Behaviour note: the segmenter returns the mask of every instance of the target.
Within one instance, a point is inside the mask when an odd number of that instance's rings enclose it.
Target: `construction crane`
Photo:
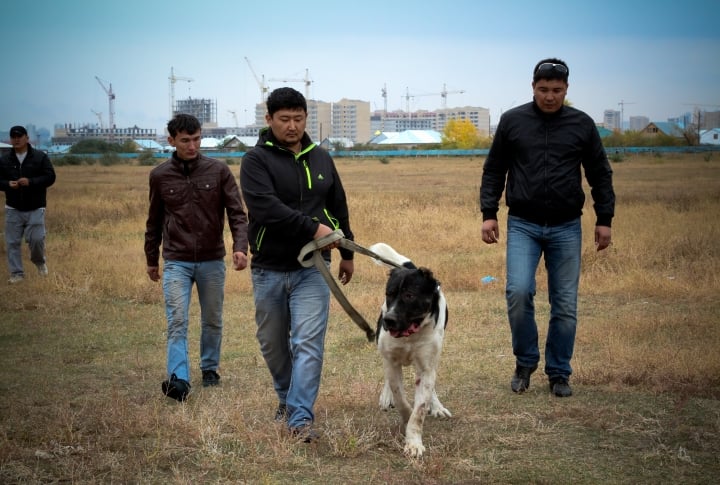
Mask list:
[[[230,110],[227,111],[233,116],[233,118],[235,123],[235,127],[236,129],[239,127],[236,111]]]
[[[102,114],[101,112],[97,112],[91,109],[91,112],[97,116],[99,124],[101,130],[103,129]]]
[[[384,84],[382,89],[381,91],[383,99],[383,115],[381,121],[381,131],[383,131],[384,133],[385,127],[385,120],[387,116],[387,91],[386,84]]]
[[[636,104],[633,102],[627,102],[623,100],[621,100],[618,104],[621,108],[620,130],[620,132],[624,132],[624,125],[623,127],[624,121],[624,106],[627,104]]]
[[[262,75],[262,81],[256,74],[248,57],[244,57],[249,67],[251,72],[257,83],[260,89],[261,99],[262,104],[265,102],[268,90],[268,86],[266,84],[264,75]]]
[[[408,118],[411,118],[410,105],[410,99],[413,98],[424,96],[432,96],[440,93],[430,93],[414,94],[410,94],[409,92],[409,88],[406,87],[406,94],[401,98],[405,99],[406,103],[406,111],[408,115]]]
[[[466,92],[463,90],[448,91],[445,84],[443,84],[443,89],[439,94],[441,95],[442,101],[442,108],[445,109],[447,108],[447,95],[450,94],[462,94]]]
[[[175,105],[175,84],[177,81],[181,81],[194,82],[194,78],[175,76],[174,69],[171,65],[171,70],[169,78],[170,114],[170,118],[174,117]]]
[[[115,94],[112,89],[112,84],[108,82],[109,88],[105,86],[101,79],[97,76],[95,76],[97,81],[106,93],[108,97],[109,110],[108,113],[109,127],[111,131],[110,136],[113,137],[114,133],[115,126],[114,117],[114,108]]]
[[[457,93],[461,94],[466,92],[464,90],[448,91],[445,84],[443,84],[443,88],[441,92],[437,93],[408,94],[409,93],[406,87],[406,94],[404,97],[406,101],[407,108],[408,114],[410,110],[409,102],[410,98],[413,98],[421,96],[430,96],[441,95],[441,105],[442,109],[447,109],[447,95]]]
[[[309,76],[309,69],[305,69],[305,78],[279,78],[269,79],[270,82],[281,82],[285,83],[292,82],[300,82],[304,83],[305,89],[305,96],[306,100],[310,100],[310,95],[309,91],[312,81]]]

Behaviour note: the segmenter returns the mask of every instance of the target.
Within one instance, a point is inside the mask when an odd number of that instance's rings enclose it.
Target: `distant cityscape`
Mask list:
[[[330,141],[340,142],[347,147],[359,144],[368,144],[380,134],[402,132],[414,130],[442,133],[449,120],[469,120],[475,127],[481,137],[491,137],[496,125],[491,125],[490,114],[487,108],[471,106],[449,108],[445,107],[434,111],[370,110],[370,102],[343,98],[336,102],[326,102],[309,99],[307,131],[311,138],[318,143]],[[52,134],[44,127],[26,126],[31,142],[40,148],[67,147],[83,139],[100,139],[108,142],[121,143],[128,141],[151,141],[162,145],[166,143],[166,134],[151,128],[104,126],[99,115],[97,123],[87,123],[79,125],[69,123],[56,125]],[[265,103],[257,103],[255,107],[255,120],[251,125],[239,126],[234,112],[230,111],[235,121],[234,126],[219,126],[217,120],[217,102],[206,98],[186,98],[173,101],[173,113],[186,113],[194,115],[202,122],[204,137],[223,139],[233,136],[243,139],[246,145],[252,144],[265,124]],[[609,110],[604,111],[602,123],[597,127],[614,132],[632,131],[641,132],[649,127],[668,124],[676,131],[694,130],[698,133],[709,130],[720,131],[720,111],[706,111],[698,110],[665,120],[652,120],[645,116],[631,116],[625,121],[623,110]],[[7,141],[7,129],[3,129],[0,140]]]

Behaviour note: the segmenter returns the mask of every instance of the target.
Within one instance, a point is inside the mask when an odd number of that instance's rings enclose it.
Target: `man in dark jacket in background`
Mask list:
[[[251,269],[256,311],[257,336],[261,351],[271,374],[279,403],[275,417],[277,421],[286,420],[291,434],[308,443],[319,437],[312,427],[314,416],[313,409],[319,390],[329,309],[330,291],[319,270],[315,267],[303,268],[297,258],[303,246],[311,241],[329,235],[339,227],[348,239],[353,239],[344,189],[332,159],[326,151],[316,146],[305,132],[307,117],[307,104],[302,94],[290,87],[275,89],[268,98],[266,120],[269,126],[262,131],[256,146],[244,156],[241,168],[241,188],[249,213],[249,236],[252,255]],[[340,248],[339,278],[343,284],[349,283],[354,271],[353,253]],[[325,248],[324,257],[330,265],[330,248]]]
[[[500,198],[504,188],[508,210],[506,295],[516,369],[511,381],[511,390],[520,394],[529,388],[530,376],[537,368],[540,357],[534,307],[535,276],[540,257],[544,254],[550,304],[550,317],[545,349],[545,371],[553,394],[560,397],[573,395],[569,381],[577,324],[577,299],[581,260],[581,216],[585,198],[582,186],[581,167],[590,186],[596,215],[595,246],[599,252],[610,245],[615,199],[610,166],[594,122],[587,114],[564,104],[568,85],[569,69],[565,62],[552,58],[538,62],[533,72],[533,101],[506,112],[501,118],[483,170],[480,199],[483,220],[482,238],[488,245],[499,241],[498,213]]]
[[[234,270],[243,270],[247,265],[247,218],[236,181],[226,163],[200,154],[201,125],[197,118],[186,114],[178,114],[167,125],[169,142],[175,149],[171,158],[154,168],[149,177],[149,207],[145,237],[145,251],[148,275],[152,281],[160,281],[159,257],[161,241],[164,266],[162,278],[168,327],[167,338],[167,380],[162,382],[161,389],[164,394],[179,401],[185,401],[190,391],[190,375],[187,340],[189,307],[193,284],[196,284],[201,311],[200,362],[203,386],[216,386],[220,379],[218,372],[222,339],[224,290],[226,268],[224,258],[226,254],[223,231],[226,213],[233,242],[232,255]]]
[[[48,276],[45,252],[45,239],[46,233],[45,222],[46,196],[47,188],[54,184],[56,177],[53,166],[46,153],[33,148],[30,144],[26,129],[22,126],[13,126],[10,131],[10,139],[13,149],[0,159],[0,190],[4,191],[6,196],[5,215],[5,238],[7,249],[8,268],[10,273],[9,283],[14,284],[24,280],[25,274],[23,269],[21,245],[24,236],[29,246],[31,260],[37,268],[39,276]]]

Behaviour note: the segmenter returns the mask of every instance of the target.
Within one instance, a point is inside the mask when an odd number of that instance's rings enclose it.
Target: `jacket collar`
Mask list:
[[[180,159],[177,155],[177,151],[174,151],[171,158],[174,164],[178,166],[183,172],[185,175],[189,175],[193,171],[197,165],[201,155],[198,155],[195,159],[187,160]]]
[[[536,101],[533,96],[532,103],[532,108],[534,112],[544,119],[549,120],[555,119],[561,117],[565,110],[566,106],[563,104],[560,109],[555,112],[551,113],[547,113],[541,110],[538,106]]]
[[[259,139],[257,145],[261,145],[266,146],[270,145],[282,149],[287,150],[277,139],[274,135],[269,127],[264,127],[260,132]],[[301,148],[300,153],[306,152],[309,149],[315,146],[308,134],[304,131],[301,141]]]

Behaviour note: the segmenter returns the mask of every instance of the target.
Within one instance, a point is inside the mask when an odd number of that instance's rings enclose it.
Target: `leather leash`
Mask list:
[[[394,267],[402,267],[395,262],[389,260],[345,238],[343,231],[339,229],[326,236],[310,242],[303,246],[297,258],[300,264],[306,268],[314,265],[320,272],[336,299],[358,327],[364,331],[369,342],[375,340],[375,332],[361,314],[356,310],[345,296],[337,282],[332,276],[322,256],[322,248],[339,241],[339,246],[348,250],[365,255]],[[311,257],[307,257],[309,253],[313,253]]]

